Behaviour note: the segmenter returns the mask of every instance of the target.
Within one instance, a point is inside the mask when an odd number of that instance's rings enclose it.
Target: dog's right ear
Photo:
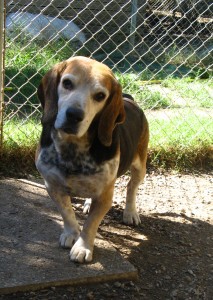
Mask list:
[[[37,91],[37,94],[40,101],[43,109],[42,124],[53,123],[55,120],[57,114],[58,108],[58,85],[63,71],[66,67],[66,61],[57,64],[49,71],[46,73],[42,79]]]

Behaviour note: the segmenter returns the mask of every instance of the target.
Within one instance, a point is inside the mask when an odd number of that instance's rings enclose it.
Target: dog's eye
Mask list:
[[[102,92],[100,92],[94,95],[94,100],[98,102],[100,102],[105,99],[106,95]]]
[[[72,81],[69,79],[64,79],[62,83],[62,84],[64,88],[64,89],[68,90],[72,90],[74,87]]]

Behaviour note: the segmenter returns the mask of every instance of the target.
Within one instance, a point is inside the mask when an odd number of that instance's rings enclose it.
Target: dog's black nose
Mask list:
[[[75,123],[81,122],[82,121],[84,117],[84,113],[81,109],[75,108],[68,108],[66,112],[66,117],[68,122]]]

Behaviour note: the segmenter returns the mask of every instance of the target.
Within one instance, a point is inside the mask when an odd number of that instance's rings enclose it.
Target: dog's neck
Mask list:
[[[116,134],[113,138],[113,144],[109,147],[102,145],[98,137],[97,131],[92,126],[89,131],[85,135],[78,139],[76,136],[66,134],[61,132],[54,129],[52,131],[52,140],[58,157],[61,162],[64,161],[65,164],[71,162],[75,164],[75,161],[81,164],[85,164],[85,159],[91,162],[92,161],[99,165],[113,158],[118,150],[119,142],[118,138],[116,138]]]
[[[80,138],[73,135],[67,134],[61,131],[57,131],[55,129],[52,133],[52,137],[54,142],[55,148],[59,156],[64,160],[69,160],[69,157],[72,157],[72,160],[76,155],[77,152],[79,156],[79,153],[83,154],[88,153],[90,146],[88,135],[86,134]]]
[[[72,175],[88,175],[96,173],[100,171],[100,168],[95,161],[91,156],[90,151],[90,144],[87,135],[80,138],[63,133],[59,131],[53,130],[52,132],[53,146],[55,150],[56,158],[56,164],[61,171],[67,176]]]

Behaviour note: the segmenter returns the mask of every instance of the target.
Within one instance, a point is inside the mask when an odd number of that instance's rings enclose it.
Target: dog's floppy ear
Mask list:
[[[108,146],[110,146],[112,142],[112,137],[113,131],[117,124],[122,123],[124,122],[125,118],[125,113],[123,100],[122,95],[122,89],[120,84],[116,81],[114,81],[113,84],[112,92],[108,99],[106,104],[101,114],[99,124],[98,131],[98,135],[99,139],[103,145]]]
[[[42,79],[37,91],[37,94],[40,101],[43,109],[42,124],[54,122],[55,118],[57,114],[58,106],[57,108],[58,96],[58,92],[57,90],[61,75],[66,66],[66,62],[62,62],[60,63],[55,65],[51,70],[46,73]]]

